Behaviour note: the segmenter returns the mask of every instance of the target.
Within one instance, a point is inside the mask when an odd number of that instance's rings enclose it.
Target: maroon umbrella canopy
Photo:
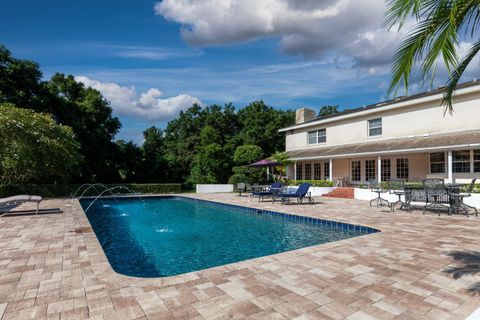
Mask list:
[[[246,165],[249,167],[273,167],[280,166],[281,164],[277,162],[266,159],[265,159],[258,161],[254,163]]]

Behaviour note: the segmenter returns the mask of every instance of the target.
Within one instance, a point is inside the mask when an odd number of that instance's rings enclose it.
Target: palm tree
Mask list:
[[[445,112],[453,112],[454,91],[462,75],[467,67],[480,50],[480,41],[477,34],[477,29],[480,25],[480,0],[387,0],[387,10],[385,18],[386,24],[391,28],[395,26],[403,27],[408,18],[416,18],[415,28],[411,31],[395,53],[392,69],[392,78],[389,93],[395,91],[401,83],[408,91],[409,79],[415,63],[420,63],[420,69],[423,80],[429,77],[433,80],[440,55],[447,68],[449,75],[442,104],[446,106]],[[464,57],[459,61],[457,51],[459,44],[459,39],[462,34],[475,40]]]

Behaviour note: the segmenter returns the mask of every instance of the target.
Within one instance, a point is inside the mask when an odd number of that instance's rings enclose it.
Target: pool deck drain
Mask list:
[[[480,306],[480,274],[475,274],[474,265],[463,263],[462,256],[480,262],[480,217],[422,215],[420,211],[390,213],[381,208],[370,208],[366,202],[346,199],[316,198],[316,205],[284,205],[268,202],[261,203],[231,194],[191,195],[187,196],[233,204],[373,227],[382,232],[301,249],[167,278],[145,279],[127,277],[116,273],[112,270],[94,233],[86,231],[91,226],[78,202],[67,200],[46,200],[41,207],[58,207],[64,209],[64,214],[0,217],[0,319],[229,319],[233,318],[264,319],[463,319]],[[454,278],[447,270],[458,267],[472,270],[473,274]],[[29,208],[25,205],[18,209]]]

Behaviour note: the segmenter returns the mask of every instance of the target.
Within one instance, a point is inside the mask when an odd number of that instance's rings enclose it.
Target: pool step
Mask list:
[[[343,187],[339,187],[329,193],[322,195],[325,197],[343,198],[350,199],[354,199],[354,188]]]

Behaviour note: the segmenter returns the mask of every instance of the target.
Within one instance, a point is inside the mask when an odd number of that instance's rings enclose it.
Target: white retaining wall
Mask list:
[[[334,187],[310,187],[309,190],[310,193],[311,191],[311,196],[321,196],[334,190]],[[298,188],[298,186],[288,186],[286,192],[290,193],[294,193]]]
[[[354,195],[355,199],[362,200],[371,200],[377,197],[377,193],[371,192],[370,189],[365,189],[355,188],[354,191]],[[470,197],[464,198],[464,203],[471,206],[478,208],[480,208],[480,194],[472,194],[472,196]],[[397,201],[398,200],[398,196],[391,194],[387,193],[383,193],[382,192],[381,197],[391,202]],[[403,196],[401,200],[404,200]]]
[[[234,192],[234,184],[196,184],[196,193],[219,193]],[[309,191],[310,191],[312,196],[320,196],[324,194],[329,193],[335,189],[332,187],[310,187]],[[298,186],[288,186],[286,192],[290,192],[294,193],[297,190]]]
[[[197,184],[196,187],[196,193],[220,193],[233,192],[234,190],[234,185],[232,184]]]

